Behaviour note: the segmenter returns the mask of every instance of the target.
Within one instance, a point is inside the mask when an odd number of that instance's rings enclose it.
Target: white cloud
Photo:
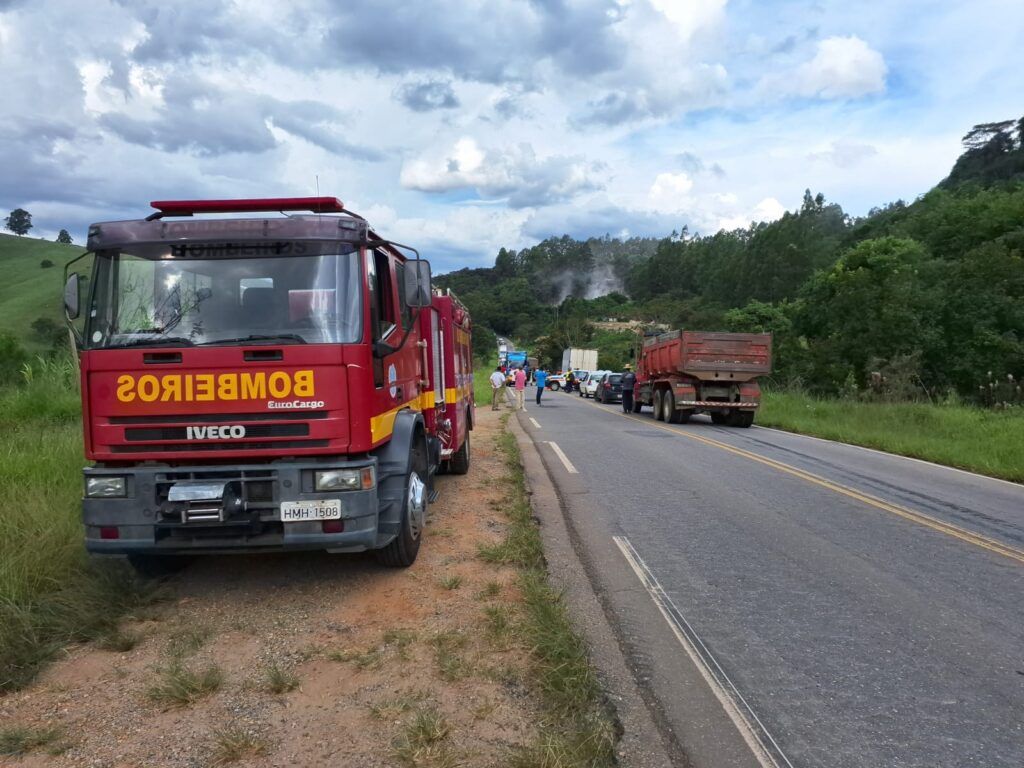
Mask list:
[[[717,229],[729,231],[746,228],[752,223],[775,221],[783,216],[787,210],[776,198],[769,197],[762,200],[750,210],[746,212],[720,218],[717,223]]]
[[[570,199],[580,194],[599,189],[602,185],[599,175],[600,165],[587,161],[581,156],[555,156],[539,157],[530,143],[520,143],[501,150],[494,148],[482,149],[474,138],[462,137],[449,149],[410,161],[403,165],[400,178],[404,188],[427,192],[447,192],[460,189],[471,189],[483,197],[505,197],[513,208],[537,206]]]
[[[845,37],[830,37],[818,42],[815,58],[797,68],[793,85],[799,95],[826,98],[854,98],[885,91],[887,66],[882,56],[856,35]]]
[[[850,168],[877,154],[877,150],[873,145],[849,140],[839,140],[831,142],[827,147],[808,153],[807,157],[811,160],[828,162],[840,168]]]
[[[650,0],[651,5],[668,20],[672,23],[682,38],[688,40],[698,32],[717,25],[723,20],[727,0]]]
[[[693,182],[686,173],[673,174],[669,173],[659,173],[649,191],[648,196],[652,209],[662,212],[673,212],[683,210],[689,202],[687,195],[693,187]]]

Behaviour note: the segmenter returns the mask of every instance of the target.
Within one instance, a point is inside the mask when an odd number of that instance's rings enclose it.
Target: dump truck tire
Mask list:
[[[753,424],[754,418],[754,412],[750,411],[732,411],[729,415],[728,425],[733,427],[748,428]]]
[[[710,415],[713,424],[719,425],[723,425],[727,423],[729,419],[729,414],[720,412],[712,412]]]
[[[653,397],[653,412],[654,418],[658,421],[664,421],[663,401],[662,392],[659,390],[654,392]]]

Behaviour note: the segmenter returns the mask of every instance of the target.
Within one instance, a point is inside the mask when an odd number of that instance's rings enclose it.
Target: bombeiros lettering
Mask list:
[[[127,403],[138,401],[146,403],[167,402],[197,402],[282,399],[291,398],[311,398],[315,396],[314,370],[298,370],[294,371],[264,371],[187,374],[173,373],[160,375],[146,374],[137,377],[131,374],[118,376],[115,395],[120,402]]]
[[[245,437],[246,430],[244,425],[236,425],[218,426],[214,425],[212,426],[188,426],[186,429],[186,438],[192,440],[240,439]]]

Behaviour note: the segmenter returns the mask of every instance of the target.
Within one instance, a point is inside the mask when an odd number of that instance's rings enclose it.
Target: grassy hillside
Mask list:
[[[63,245],[50,241],[0,234],[0,324],[0,331],[12,332],[29,351],[40,351],[49,346],[48,342],[37,339],[32,332],[31,323],[38,318],[45,317],[63,325],[62,304],[62,281],[64,264],[84,251],[79,245]],[[47,259],[55,265],[45,269],[40,267],[41,262]]]

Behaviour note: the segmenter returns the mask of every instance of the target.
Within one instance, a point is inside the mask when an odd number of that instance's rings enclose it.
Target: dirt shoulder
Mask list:
[[[433,505],[418,562],[408,570],[383,569],[369,556],[293,555],[202,559],[165,585],[166,599],[123,622],[120,634],[106,640],[107,651],[97,643],[72,648],[30,687],[0,699],[0,753],[25,752],[0,758],[0,766],[204,766],[230,763],[258,766],[496,765],[537,740],[544,705],[531,680],[531,654],[511,629],[522,606],[517,566],[483,561],[478,549],[502,543],[510,525],[503,511],[509,484],[505,459],[496,440],[500,430],[498,415],[482,408],[473,438],[473,464],[469,475],[439,477],[440,499]]]

